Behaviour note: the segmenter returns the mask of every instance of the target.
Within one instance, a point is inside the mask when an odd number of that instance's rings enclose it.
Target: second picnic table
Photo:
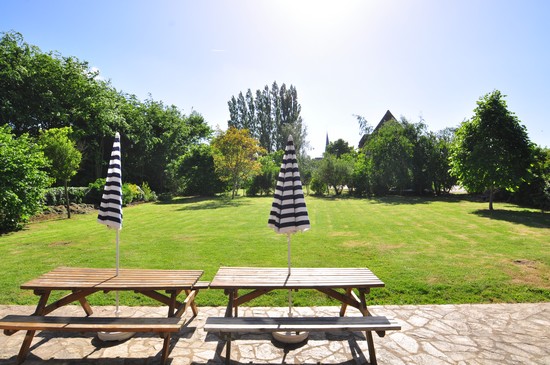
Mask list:
[[[286,268],[252,267],[221,267],[216,274],[210,285],[210,289],[223,289],[229,298],[225,318],[238,317],[238,306],[273,290],[283,289],[290,290],[311,289],[319,291],[341,302],[340,317],[344,316],[348,306],[358,309],[366,320],[374,320],[370,324],[365,321],[359,324],[357,319],[354,324],[362,328],[371,327],[381,335],[387,330],[394,329],[400,329],[400,326],[384,317],[373,317],[367,308],[366,297],[371,288],[384,287],[384,283],[368,268],[294,268],[290,269]],[[237,331],[239,325],[231,326],[239,321],[230,320],[224,321],[220,320],[210,319],[209,330],[217,330],[230,332],[232,327]],[[271,319],[267,321],[261,318],[257,327],[245,326],[247,328],[260,329],[269,331],[269,328],[280,328],[281,325],[290,327],[288,320],[282,319],[276,323]],[[370,330],[366,330],[366,334],[371,364],[376,364],[376,359],[372,334]],[[326,321],[318,325],[309,320],[306,322],[302,321],[297,325],[312,328],[317,327],[327,330]],[[337,327],[352,329],[351,322],[331,318],[330,322],[337,322],[333,329]],[[227,352],[226,361],[229,361],[230,339],[227,343]],[[296,326],[300,319],[292,321],[292,326]],[[246,290],[245,294],[239,295],[239,290]],[[249,318],[242,323],[253,323]]]

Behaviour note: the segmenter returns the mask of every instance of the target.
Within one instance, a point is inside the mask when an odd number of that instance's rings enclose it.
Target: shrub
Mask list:
[[[88,185],[87,190],[84,197],[84,203],[93,204],[97,206],[100,204],[106,180],[105,178],[99,178],[93,182]]]
[[[41,210],[45,189],[50,185],[51,181],[44,170],[49,165],[42,152],[26,134],[16,138],[7,125],[0,127],[0,233],[12,231],[22,228],[22,223],[26,222],[33,215]]]
[[[311,183],[311,188],[315,193],[315,195],[319,195],[321,196],[327,193],[328,192],[328,188],[327,184],[320,179],[313,177]]]
[[[62,205],[66,205],[65,198],[64,187],[54,187],[47,189],[45,194],[44,199],[45,204],[49,206]],[[85,196],[88,191],[88,187],[68,187],[69,201],[72,203],[81,204],[85,200]]]
[[[155,201],[157,200],[157,196],[155,192],[153,191],[152,190],[147,182],[143,182],[141,189],[144,195],[144,201],[148,202],[149,201]]]
[[[158,195],[158,200],[162,202],[167,202],[171,201],[173,196],[172,193],[168,192],[166,192]]]

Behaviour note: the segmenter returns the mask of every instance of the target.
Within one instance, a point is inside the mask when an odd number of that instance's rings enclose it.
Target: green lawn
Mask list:
[[[550,215],[508,204],[497,203],[492,214],[487,209],[487,204],[459,198],[435,199],[407,197],[391,197],[379,199],[330,199],[306,197],[312,230],[292,235],[292,264],[296,267],[368,267],[387,284],[385,288],[373,289],[369,298],[371,304],[482,303],[496,302],[527,302],[550,301]],[[219,266],[286,266],[286,236],[276,234],[266,226],[272,199],[239,197],[234,200],[181,198],[169,203],[144,204],[124,208],[124,227],[121,233],[121,267],[132,268],[188,269],[204,269],[203,280],[211,280]],[[0,237],[0,251],[2,274],[0,278],[0,304],[36,304],[37,297],[31,292],[18,289],[22,283],[58,266],[115,267],[115,232],[96,222],[96,213],[63,219],[30,224],[22,231]],[[334,303],[322,294],[310,291],[301,291],[293,295],[295,305],[329,305]],[[225,305],[226,299],[221,290],[201,291],[197,299],[199,305]],[[252,305],[285,306],[287,294],[278,290],[255,300]],[[127,305],[154,305],[154,302],[131,293],[121,293],[121,303]],[[114,294],[92,296],[92,305],[114,304]]]

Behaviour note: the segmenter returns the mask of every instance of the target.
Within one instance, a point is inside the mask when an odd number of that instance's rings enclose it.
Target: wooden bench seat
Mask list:
[[[30,335],[34,337],[34,331],[38,330],[45,331],[78,332],[146,332],[159,333],[164,339],[164,343],[161,355],[163,365],[165,363],[169,353],[170,333],[178,333],[185,322],[185,318],[172,317],[168,318],[146,317],[129,318],[113,317],[75,317],[53,316],[13,315],[8,315],[0,320],[0,328],[8,335],[12,334],[16,331],[21,330],[31,331]],[[19,364],[24,361],[28,353],[29,349],[20,352],[17,363]]]
[[[207,318],[204,328],[206,332],[216,332],[222,334],[226,341],[226,363],[230,364],[231,333],[260,333],[283,332],[327,332],[350,331],[376,331],[381,338],[385,335],[385,331],[394,330],[400,330],[401,326],[393,319],[382,316],[367,316],[363,317],[211,317]]]

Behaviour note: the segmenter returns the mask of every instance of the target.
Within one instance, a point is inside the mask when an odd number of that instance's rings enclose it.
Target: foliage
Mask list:
[[[452,173],[467,190],[478,192],[489,189],[489,209],[493,211],[493,196],[495,189],[502,188],[511,191],[517,190],[522,182],[528,179],[528,171],[533,160],[532,155],[532,146],[525,128],[514,113],[508,111],[504,96],[497,90],[485,95],[478,100],[472,119],[463,122],[457,131],[451,153],[451,163]]]
[[[315,195],[322,196],[326,194],[328,194],[328,186],[326,182],[325,182],[321,179],[315,176],[311,179],[311,181],[310,185],[312,190],[314,191]]]
[[[223,183],[215,172],[214,159],[211,146],[204,144],[195,145],[186,153],[168,164],[167,171],[172,191],[178,194],[185,195],[196,195],[211,196],[223,191]]]
[[[130,183],[124,183],[122,186],[122,200],[123,206],[125,206],[133,202],[144,201],[144,194],[140,187],[138,185]]]
[[[279,87],[275,81],[271,89],[266,85],[263,90],[257,90],[255,96],[249,88],[245,97],[241,91],[236,99],[233,95],[228,102],[230,117],[227,126],[249,130],[252,137],[258,139],[260,145],[269,153],[279,150],[284,150],[290,133],[293,137],[295,147],[298,155],[303,154],[307,145],[306,140],[307,132],[300,115],[301,107],[298,102],[297,89],[291,85],[288,89],[284,83]]]
[[[65,202],[69,219],[71,217],[70,210],[70,196],[68,192],[68,183],[71,177],[75,175],[80,164],[82,156],[80,152],[76,148],[75,143],[68,137],[72,132],[72,127],[65,127],[63,128],[52,128],[48,130],[41,130],[39,136],[38,142],[50,164],[50,176],[54,178],[58,182],[62,182],[64,187],[65,197]]]
[[[330,142],[326,148],[325,152],[335,156],[336,158],[340,158],[342,155],[352,153],[355,149],[347,143],[347,142],[342,139],[339,139],[333,142]]]
[[[215,169],[220,178],[228,184],[232,191],[232,198],[234,198],[237,189],[246,181],[260,171],[261,166],[257,159],[265,150],[259,146],[258,141],[250,136],[248,130],[231,127],[226,131],[218,131],[217,136],[213,139],[211,144],[213,153]]]
[[[99,178],[93,182],[88,185],[86,193],[84,199],[84,203],[90,204],[94,204],[96,206],[100,206],[101,200],[106,182],[106,178]]]
[[[411,162],[413,155],[413,144],[406,135],[406,131],[403,125],[394,120],[390,120],[380,127],[367,141],[364,147],[363,151],[369,161],[368,166],[371,177],[373,194],[384,194],[394,189],[399,192],[409,187],[411,180]]]
[[[353,183],[354,189],[353,194],[359,197],[366,196],[370,195],[372,190],[371,186],[371,182],[372,174],[370,173],[371,169],[370,164],[372,160],[368,159],[365,153],[358,153],[354,165],[351,179]]]
[[[519,204],[523,204],[529,206],[538,208],[543,211],[550,210],[550,149],[544,149],[538,146],[533,148],[534,163],[532,165],[530,169],[530,177],[529,181],[523,182],[517,191],[512,195],[511,200]]]
[[[336,195],[340,195],[342,193],[344,186],[351,184],[354,162],[350,159],[338,158],[330,153],[325,153],[323,158],[320,162],[315,174],[315,179],[334,189]]]
[[[157,196],[155,192],[150,188],[149,184],[145,181],[146,182],[143,182],[141,186],[141,190],[143,191],[144,197],[144,201],[148,202],[155,201],[157,200]]]
[[[23,223],[27,222],[31,216],[40,211],[42,206],[45,189],[50,185],[51,181],[44,170],[48,167],[48,162],[41,150],[28,135],[24,134],[17,139],[8,126],[0,126],[0,233],[21,229]]]
[[[186,153],[192,145],[202,142],[212,134],[211,129],[200,114],[194,111],[187,115],[173,105],[169,106],[154,100],[139,101],[135,96],[118,91],[107,82],[101,79],[98,72],[92,70],[86,62],[73,57],[66,57],[56,53],[44,53],[38,47],[27,44],[20,33],[8,32],[0,40],[0,123],[9,123],[16,135],[27,133],[36,137],[41,129],[72,127],[73,136],[82,155],[81,170],[72,178],[73,184],[85,186],[106,174],[112,143],[112,139],[116,131],[121,132],[122,156],[125,180],[137,183],[148,182],[155,191],[166,190],[166,166],[174,159]]]
[[[49,206],[63,205],[67,205],[67,201],[65,195],[65,191],[64,187],[52,187],[47,189],[45,193],[44,200],[45,204]],[[80,204],[84,202],[86,194],[88,193],[89,189],[88,187],[68,187],[69,201],[78,204]]]
[[[454,129],[450,128],[439,131],[436,135],[432,135],[433,140],[433,150],[431,154],[431,159],[429,167],[433,182],[433,187],[436,194],[440,195],[443,193],[449,193],[452,188],[457,184],[457,179],[451,174],[449,161],[451,148],[454,136]]]
[[[265,195],[269,195],[275,186],[282,161],[284,155],[284,151],[280,150],[279,151],[273,152],[265,156],[261,156],[258,160],[261,166],[260,171],[257,175],[253,176],[247,187],[247,195],[253,196],[258,194]]]

